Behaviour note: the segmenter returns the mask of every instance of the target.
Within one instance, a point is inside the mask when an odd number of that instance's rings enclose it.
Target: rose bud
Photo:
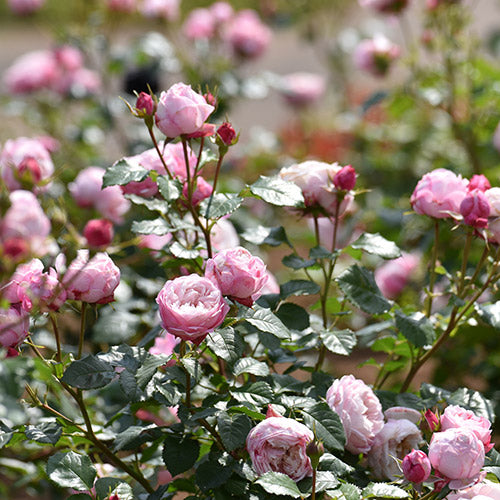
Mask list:
[[[439,418],[437,414],[433,412],[429,409],[427,409],[424,415],[424,417],[432,433],[433,432],[440,430],[441,423]]]
[[[18,173],[22,180],[26,179],[31,184],[36,184],[41,181],[42,174],[40,166],[36,159],[31,157],[25,157],[20,163],[18,167]]]
[[[10,347],[7,349],[6,358],[12,358],[17,357],[21,354],[20,353],[17,349]]]
[[[106,219],[93,219],[88,221],[83,231],[83,234],[86,239],[89,246],[94,248],[105,247],[109,245],[113,239],[114,233],[112,222]]]
[[[203,95],[203,96],[208,104],[214,107],[215,109],[217,106],[217,98],[210,92],[208,92]]]
[[[231,146],[236,137],[236,132],[229,122],[224,122],[217,130],[217,135],[226,146]]]
[[[430,460],[424,452],[419,450],[413,450],[403,458],[402,468],[405,479],[410,482],[418,484],[424,482],[430,476],[431,468]]]
[[[324,453],[324,446],[322,442],[316,441],[311,441],[306,448],[306,452],[309,457],[311,461],[311,464],[314,469],[317,469],[321,457]]]
[[[142,92],[138,95],[135,107],[139,114],[139,116],[145,115],[150,116],[154,114],[155,110],[155,103],[151,95],[144,92]]]
[[[491,185],[488,179],[483,175],[474,175],[470,180],[468,186],[468,191],[470,192],[476,190],[480,190],[478,191],[484,192],[490,189]]]
[[[356,181],[356,171],[350,164],[341,168],[341,170],[336,173],[333,178],[333,182],[336,188],[340,190],[346,191],[350,191],[355,187]]]
[[[29,246],[27,242],[22,238],[12,237],[3,242],[3,254],[15,260],[21,259],[28,254],[29,250]]]
[[[485,228],[488,223],[488,218],[490,214],[490,206],[487,198],[481,191],[477,190],[468,194],[460,204],[460,212],[464,219],[464,224],[479,228]]]

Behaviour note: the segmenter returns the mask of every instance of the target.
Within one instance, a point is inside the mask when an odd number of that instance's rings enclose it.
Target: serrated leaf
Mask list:
[[[200,450],[200,446],[198,441],[188,438],[180,439],[176,436],[167,436],[164,441],[163,446],[163,459],[167,468],[172,475],[173,476],[184,472],[192,468],[196,462],[198,458]]]
[[[97,480],[95,487],[97,496],[97,500],[108,500],[110,496],[114,494],[118,496],[119,500],[134,500],[133,492],[131,486],[120,479],[111,477],[105,477]]]
[[[320,332],[320,338],[327,349],[334,354],[345,355],[349,355],[354,347],[356,346],[357,340],[356,335],[351,330],[345,329],[347,330],[324,330]]]
[[[281,320],[286,327],[295,330],[301,331],[307,329],[310,325],[310,320],[308,312],[302,307],[296,304],[292,303],[283,303],[276,312],[276,316]]]
[[[311,281],[305,280],[292,280],[287,282],[280,286],[280,298],[283,300],[291,296],[313,295],[319,293],[321,289],[319,285]]]
[[[227,328],[223,329],[220,329],[210,333],[207,337],[207,343],[210,350],[219,357],[229,362],[233,362],[240,358],[244,351],[245,346],[242,337],[232,328]]]
[[[172,180],[165,176],[158,176],[157,181],[158,188],[161,195],[167,202],[175,201],[179,198],[182,191],[182,186],[179,180],[177,179]]]
[[[91,389],[103,387],[110,383],[115,376],[115,372],[112,365],[101,360],[92,355],[89,355],[79,360],[74,361],[67,367],[61,380],[71,386],[81,389]]]
[[[279,318],[268,309],[263,308],[255,304],[252,308],[241,307],[240,317],[244,319],[261,331],[270,333],[281,339],[289,339],[291,335],[289,331]]]
[[[223,443],[227,451],[232,451],[238,448],[242,448],[245,446],[246,438],[252,427],[252,424],[250,420],[246,415],[238,414],[229,415],[227,412],[221,412],[217,420],[219,432]]]
[[[215,461],[205,461],[196,469],[196,483],[201,489],[205,491],[212,488],[215,488],[223,484],[228,480],[232,473],[232,468]]]
[[[251,192],[265,201],[274,205],[281,206],[301,206],[304,204],[304,200],[301,189],[295,184],[291,182],[285,181],[278,176],[268,177],[262,176],[255,183],[249,186]]]
[[[271,403],[274,397],[274,395],[271,386],[266,382],[261,381],[251,384],[247,384],[239,388],[233,389],[231,392],[232,396],[239,402],[247,402],[259,407]]]
[[[142,234],[153,234],[158,236],[162,236],[171,233],[172,229],[169,225],[163,218],[158,218],[153,220],[133,221],[131,229],[133,233]]]
[[[357,486],[348,483],[344,483],[339,486],[339,488],[328,492],[329,496],[330,496],[336,500],[361,500],[361,490]]]
[[[305,424],[314,432],[318,439],[322,441],[326,449],[330,451],[343,451],[345,443],[345,435],[343,426],[339,417],[326,403],[318,403],[315,405],[301,410],[303,414]]]
[[[159,367],[166,364],[170,360],[172,356],[163,354],[159,354],[155,355],[148,355],[148,356],[143,363],[137,370],[136,374],[136,378],[138,386],[142,389],[144,389],[151,379]]]
[[[290,255],[286,256],[282,259],[282,263],[287,267],[297,270],[310,267],[316,265],[316,259],[309,259],[307,260],[295,254]]]
[[[62,427],[55,421],[51,422],[44,422],[36,426],[28,425],[25,431],[26,438],[37,442],[47,444],[51,444],[55,445],[61,436],[62,434]]]
[[[124,196],[133,203],[137,205],[144,206],[151,211],[156,211],[162,214],[167,213],[169,209],[169,205],[165,201],[155,198],[145,198],[145,197],[133,194],[128,194]]]
[[[116,435],[113,447],[115,451],[124,450],[131,450],[135,449],[145,442],[153,440],[153,435],[156,431],[157,433],[162,431],[154,424],[146,426],[130,426]]]
[[[325,491],[331,489],[333,489],[338,486],[339,482],[333,473],[329,471],[318,471],[316,481],[316,491],[319,492]]]
[[[329,453],[325,453],[320,459],[319,469],[322,470],[330,471],[336,476],[343,476],[353,472],[354,468],[340,460],[340,459]]]
[[[216,193],[213,197],[203,200],[200,206],[200,213],[207,219],[218,219],[234,212],[243,202],[244,199],[233,193]]]
[[[417,347],[423,347],[427,345],[431,345],[434,341],[436,336],[434,329],[429,319],[421,313],[415,313],[410,316],[407,316],[399,310],[396,310],[395,315],[395,323],[397,328],[405,338]]]
[[[200,254],[199,250],[193,249],[188,249],[178,242],[174,241],[169,248],[170,253],[175,257],[182,259],[196,259]]]
[[[496,330],[500,331],[500,301],[496,302],[497,303],[487,305],[483,305],[475,303],[474,305],[477,312],[482,321]]]
[[[362,499],[371,498],[398,499],[408,498],[409,494],[404,490],[396,486],[385,483],[371,483],[362,490]]]
[[[384,297],[377,286],[372,272],[363,267],[357,265],[353,265],[342,273],[337,279],[337,283],[346,296],[348,300],[363,311],[369,314],[381,314],[390,310],[392,306],[391,302]]]
[[[267,364],[250,357],[246,357],[238,360],[233,366],[233,373],[236,377],[244,373],[249,373],[258,376],[265,376],[269,375],[269,368]]]
[[[272,246],[277,246],[284,244],[291,245],[286,234],[285,229],[281,226],[270,228],[262,226],[256,226],[258,227],[253,227],[247,230],[241,235],[243,239],[256,245],[266,244]]]
[[[264,474],[256,480],[256,484],[260,485],[265,491],[273,495],[283,495],[290,496],[294,498],[300,498],[303,496],[295,482],[287,475],[277,472],[270,471]]]
[[[93,486],[95,478],[97,474],[95,469],[90,459],[87,455],[81,455],[71,451],[66,453],[60,451],[48,459],[46,471],[49,478],[60,487],[72,488],[78,491],[83,491],[90,490]]]
[[[387,259],[395,259],[401,256],[401,251],[394,242],[387,240],[378,233],[374,234],[364,233],[353,243],[351,244],[351,248],[364,250],[366,252]]]
[[[132,160],[123,158],[114,163],[111,167],[107,168],[102,181],[102,188],[115,185],[125,185],[132,181],[137,182],[145,180],[149,176],[149,171]]]

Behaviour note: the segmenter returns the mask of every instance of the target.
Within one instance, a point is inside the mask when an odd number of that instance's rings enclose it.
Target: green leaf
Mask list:
[[[163,451],[162,455],[166,466],[172,476],[182,473],[192,468],[197,461],[200,451],[200,445],[198,441],[187,438],[180,439],[176,436],[167,436],[164,441],[163,446]]]
[[[238,333],[237,334],[233,328],[226,328],[217,330],[209,334],[207,338],[207,343],[210,350],[219,357],[229,362],[233,362],[240,358],[244,351],[245,347],[244,341]]]
[[[316,491],[321,492],[327,490],[333,489],[338,486],[339,482],[333,473],[329,471],[317,471],[316,487]]]
[[[69,385],[82,389],[91,389],[103,387],[110,383],[115,376],[115,372],[112,365],[101,360],[92,355],[89,355],[79,360],[74,361],[67,367],[61,380]]]
[[[496,302],[497,303],[486,305],[474,304],[476,311],[481,320],[496,330],[500,332],[500,301]]]
[[[217,420],[219,432],[223,443],[227,450],[228,451],[232,451],[238,448],[242,448],[245,446],[246,438],[252,427],[251,420],[246,415],[236,414],[231,415],[225,412],[221,412]]]
[[[50,422],[44,422],[36,426],[28,425],[25,432],[26,438],[40,443],[47,444],[51,444],[55,445],[61,436],[62,434],[62,427],[55,421]]]
[[[251,192],[265,201],[271,204],[279,206],[291,206],[298,207],[304,205],[304,200],[301,189],[298,186],[291,182],[285,181],[278,176],[270,177],[261,176],[255,183],[249,186]]]
[[[200,213],[207,219],[218,219],[234,212],[243,202],[244,199],[233,193],[216,193],[212,198],[210,205],[209,206],[210,197],[203,200],[200,206]]]
[[[143,443],[154,440],[156,434],[161,433],[161,431],[154,423],[147,426],[129,426],[123,431],[116,435],[113,448],[115,451],[124,450],[133,450],[137,448]]]
[[[337,283],[346,296],[348,300],[363,311],[369,314],[381,314],[390,310],[392,306],[391,302],[386,299],[381,293],[377,286],[372,272],[363,267],[357,265],[353,265],[343,272],[337,279]]]
[[[48,459],[46,471],[49,478],[60,487],[72,488],[78,491],[83,491],[90,490],[93,486],[96,475],[96,471],[90,459],[87,455],[81,455],[72,451],[65,453],[60,451]]]
[[[133,194],[128,194],[124,196],[133,203],[137,205],[144,206],[151,211],[156,211],[162,214],[166,214],[169,209],[169,205],[164,201],[160,199],[156,198],[145,198],[145,197]]]
[[[220,486],[228,480],[232,473],[232,467],[221,464],[217,461],[205,461],[196,469],[196,483],[204,491]]]
[[[182,185],[178,179],[171,180],[166,176],[158,176],[157,181],[158,188],[161,195],[167,202],[171,202],[177,200],[180,196],[182,192]]]
[[[174,241],[169,248],[171,254],[175,257],[182,259],[196,259],[200,254],[199,250],[193,249],[189,249],[185,247],[180,243],[176,241]]]
[[[312,259],[306,260],[296,254],[291,254],[286,256],[282,259],[282,263],[287,267],[297,270],[310,267],[316,265],[316,260]]]
[[[171,233],[172,229],[169,225],[163,218],[158,218],[153,220],[133,221],[131,229],[133,233],[144,234],[153,234],[158,236],[162,236]]]
[[[423,347],[428,345],[432,345],[436,337],[434,329],[429,319],[421,313],[415,313],[410,316],[407,316],[399,310],[396,310],[395,315],[395,323],[397,328],[405,338],[417,347]]]
[[[240,402],[248,402],[258,407],[266,405],[272,402],[274,395],[271,386],[266,382],[261,381],[251,384],[247,384],[241,387],[232,390],[231,393],[234,398]]]
[[[305,424],[314,432],[318,439],[322,441],[326,449],[330,451],[343,451],[345,443],[345,435],[343,426],[338,415],[325,403],[318,403],[313,406],[302,410]]]
[[[108,500],[110,495],[115,494],[119,497],[119,500],[134,500],[133,492],[131,486],[120,479],[111,477],[105,477],[97,480],[95,487],[97,495],[97,500]]]
[[[280,286],[280,298],[283,300],[291,296],[312,295],[319,293],[321,289],[319,285],[313,282],[306,280],[292,280],[287,282]]]
[[[330,497],[334,498],[336,500],[361,500],[361,490],[356,486],[352,484],[348,483],[343,483],[345,484],[341,484],[339,488],[328,492]]]
[[[345,329],[347,330],[325,330],[320,332],[320,338],[327,349],[334,354],[345,355],[349,355],[354,347],[356,346],[357,340],[356,335],[351,330]]]
[[[460,388],[445,398],[449,405],[457,405],[470,410],[474,412],[477,416],[481,416],[485,417],[493,423],[495,419],[495,415],[494,408],[491,401],[483,396],[481,393],[472,389],[464,388]]]
[[[241,307],[240,312],[241,317],[261,331],[270,333],[281,339],[289,339],[291,335],[289,331],[279,318],[268,309],[263,308],[255,304],[252,308]]]
[[[362,490],[362,499],[372,498],[395,499],[401,499],[408,498],[409,494],[404,490],[396,486],[385,483],[371,483]]]
[[[256,245],[260,245],[265,244],[276,247],[282,244],[285,244],[291,247],[291,245],[286,234],[285,229],[281,226],[270,228],[262,226],[257,226],[247,230],[241,235],[243,239]]]
[[[117,345],[127,341],[134,336],[141,322],[140,315],[121,309],[116,308],[101,312],[99,318],[93,328],[92,340],[97,343],[105,343],[111,345]]]
[[[354,468],[340,460],[340,459],[329,453],[325,453],[320,459],[319,469],[322,470],[330,471],[336,476],[343,476],[352,473],[354,470]]]
[[[133,181],[138,182],[145,180],[149,174],[148,170],[139,165],[139,163],[130,159],[123,158],[114,163],[111,167],[107,168],[103,178],[102,188],[115,185],[125,185]]]
[[[15,431],[6,425],[0,420],[0,448],[2,448],[7,444],[8,444],[15,432]]]
[[[365,252],[376,255],[385,259],[394,259],[401,256],[401,251],[394,242],[385,239],[378,233],[374,234],[364,233],[351,245],[352,248],[364,250]]]
[[[301,331],[307,329],[310,325],[310,320],[308,312],[302,307],[296,304],[292,303],[283,303],[276,312],[276,316],[282,321],[284,325],[290,329]]]
[[[171,355],[157,354],[159,355],[149,355],[143,363],[138,369],[136,373],[136,379],[138,384],[141,389],[144,389],[151,379],[159,367],[164,365],[171,359]]]
[[[233,366],[233,373],[236,377],[244,373],[249,373],[258,376],[265,376],[269,375],[269,368],[267,364],[250,357],[246,357],[238,360]]]
[[[287,475],[277,472],[270,471],[264,474],[256,480],[256,484],[260,485],[265,491],[273,495],[283,495],[290,496],[294,498],[301,498],[302,494],[298,488],[297,484]]]

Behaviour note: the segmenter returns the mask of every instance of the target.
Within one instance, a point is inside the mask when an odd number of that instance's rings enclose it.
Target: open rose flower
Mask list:
[[[453,492],[447,495],[446,499],[449,500],[500,500],[500,484],[488,481],[484,481],[467,488],[461,489],[459,491]]]
[[[376,436],[381,430],[384,424],[384,419],[380,402],[372,390],[361,380],[356,379],[353,375],[347,375],[335,380],[327,392],[326,397],[328,405],[339,415],[343,425],[346,437],[346,449],[354,454],[367,453],[371,448]]]
[[[417,254],[403,253],[401,257],[384,263],[383,265],[376,269],[374,275],[377,285],[384,296],[390,299],[395,299],[403,290],[410,280],[413,274],[418,267],[421,260],[421,256]]]
[[[304,425],[292,419],[276,416],[272,416],[262,421],[250,431],[247,437],[246,444],[253,466],[258,475],[271,471],[279,472],[287,475],[295,481],[299,481],[305,477],[313,475],[310,459],[306,453],[306,447],[314,438],[313,432]]]
[[[197,344],[201,343],[206,336],[216,328],[221,325],[229,309],[218,287],[208,279],[194,274],[183,276],[166,282],[156,298],[159,308],[163,328],[169,333],[184,340],[188,340]]]

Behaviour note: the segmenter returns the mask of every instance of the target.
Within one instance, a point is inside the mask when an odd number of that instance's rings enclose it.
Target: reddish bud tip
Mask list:
[[[135,106],[138,111],[143,113],[149,116],[153,115],[155,111],[155,104],[152,97],[148,94],[144,92],[141,92],[138,97],[136,102],[136,106]]]
[[[352,190],[355,186],[356,182],[356,170],[350,165],[346,165],[348,166],[343,167],[340,171],[336,173],[333,179],[333,182],[336,188],[340,190],[348,191]]]
[[[109,245],[113,239],[114,233],[112,222],[106,219],[93,219],[88,222],[85,227],[83,233],[90,247],[104,247]]]
[[[484,192],[491,188],[491,185],[488,179],[483,175],[474,175],[470,180],[468,185],[467,187],[469,192],[476,190],[478,190],[482,192]]]
[[[203,95],[203,96],[208,104],[215,107],[217,106],[217,100],[215,96],[212,93],[208,92]]]
[[[429,409],[427,409],[424,415],[424,417],[428,425],[430,430],[433,432],[438,431],[440,427],[440,420],[437,414],[433,412]]]
[[[217,129],[217,133],[220,138],[225,145],[228,146],[232,145],[233,142],[236,137],[236,133],[234,129],[229,122],[225,122]]]
[[[40,166],[38,162],[35,158],[29,157],[25,157],[21,162],[18,167],[18,171],[21,176],[25,175],[30,177],[32,182],[36,184],[41,180],[42,174]]]

